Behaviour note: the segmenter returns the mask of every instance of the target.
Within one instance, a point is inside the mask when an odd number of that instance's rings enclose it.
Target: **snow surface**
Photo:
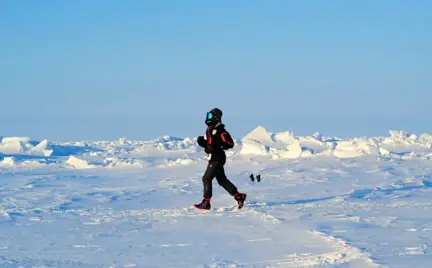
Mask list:
[[[236,147],[228,152],[227,175],[248,197],[246,207],[237,211],[234,200],[215,181],[211,211],[197,211],[190,206],[202,199],[202,177],[208,157],[196,143],[196,139],[167,136],[148,141],[129,140],[123,137],[115,141],[84,141],[57,143],[46,140],[36,141],[28,137],[1,137],[0,142],[0,267],[360,267],[432,267],[432,136],[428,134],[415,135],[392,129],[387,137],[359,137],[348,139],[329,137],[316,133],[310,136],[297,136],[292,132],[271,133],[261,126],[242,138],[236,140]],[[249,180],[249,174],[261,174],[261,182]]]

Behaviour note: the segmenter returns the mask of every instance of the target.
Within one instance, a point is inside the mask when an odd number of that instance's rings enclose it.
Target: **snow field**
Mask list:
[[[391,131],[389,137],[360,137],[349,139],[326,137],[318,133],[311,136],[297,137],[291,132],[271,133],[260,126],[236,142],[236,147],[228,154],[227,175],[248,197],[246,206],[238,211],[234,201],[214,180],[212,211],[197,211],[191,207],[202,199],[202,177],[207,159],[193,138],[162,137],[151,141],[131,141],[121,137],[118,141],[83,141],[57,144],[46,141],[35,141],[27,137],[5,137],[0,140],[0,267],[362,267],[431,267],[432,193],[431,136],[426,133],[418,136],[398,131]],[[251,172],[261,175],[261,182],[253,182],[248,179]]]

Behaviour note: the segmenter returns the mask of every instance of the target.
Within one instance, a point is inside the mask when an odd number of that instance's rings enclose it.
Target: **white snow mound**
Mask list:
[[[47,140],[35,141],[28,137],[0,137],[0,167],[4,169],[11,167],[34,167],[50,165],[57,165],[79,169],[98,167],[99,168],[141,168],[149,166],[165,166],[165,167],[194,164],[205,156],[202,148],[197,145],[196,138],[180,138],[172,136],[164,136],[148,141],[139,141],[129,140],[123,137],[113,141],[80,141],[64,143],[52,143]],[[327,156],[341,158],[352,158],[368,156],[403,159],[421,158],[432,159],[432,135],[425,133],[418,135],[396,130],[389,130],[389,136],[381,137],[362,137],[348,138],[326,137],[317,132],[310,136],[297,136],[291,131],[286,131],[274,133],[270,132],[262,126],[258,126],[239,141],[233,136],[236,144],[234,149],[226,152],[230,158],[237,155],[244,156],[263,156],[272,159],[296,159]],[[91,159],[91,163],[85,159]]]
[[[70,156],[66,162],[65,163],[70,166],[76,169],[82,169],[91,168],[94,166],[90,165],[89,165],[88,161],[87,161],[83,159],[78,158],[74,156]]]
[[[4,157],[4,158],[0,163],[3,166],[15,166],[15,161],[14,157]]]
[[[311,136],[301,136],[297,137],[290,131],[275,133],[268,132],[264,127],[259,126],[248,134],[242,140],[242,147],[239,154],[246,155],[252,155],[269,156],[273,158],[299,158],[319,156],[332,156],[340,158],[354,158],[368,155],[377,156],[403,158],[409,158],[417,156],[429,156],[432,152],[432,135],[423,133],[419,136],[401,131],[390,130],[390,137],[363,137],[342,139],[340,138],[324,138],[321,133],[316,133]]]
[[[293,132],[290,131],[275,133],[268,132],[263,126],[259,126],[244,137],[241,141],[242,145],[242,149],[240,150],[240,154],[247,155],[266,155],[271,156],[274,158],[291,158],[308,157],[313,155],[314,150],[311,148],[303,147],[300,139],[295,136]]]
[[[108,157],[103,161],[103,165],[104,167],[113,168],[141,168],[146,167],[146,163],[144,161],[137,159],[121,159],[117,157]]]
[[[56,144],[49,143],[47,139],[40,141],[35,141],[28,137],[5,137],[1,139],[0,146],[0,153],[14,155],[22,155],[45,156],[66,156],[71,155],[80,154],[85,151],[90,149],[85,146],[76,146]]]

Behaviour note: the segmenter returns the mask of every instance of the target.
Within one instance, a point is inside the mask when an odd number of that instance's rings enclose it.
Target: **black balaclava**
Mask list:
[[[213,109],[207,113],[206,119],[205,122],[207,126],[214,126],[219,122],[221,122],[222,118],[222,112],[220,109],[216,108]]]

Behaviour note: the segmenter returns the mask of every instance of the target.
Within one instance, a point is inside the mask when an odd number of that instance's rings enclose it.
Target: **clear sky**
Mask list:
[[[219,106],[227,116],[341,116],[432,115],[432,18],[432,0],[292,1],[285,0],[257,1],[253,0],[221,1],[130,0],[126,1],[102,0],[55,1],[5,0],[0,2],[0,89],[3,118],[26,116],[41,117],[49,115],[64,116],[194,116],[203,117],[206,111]]]

